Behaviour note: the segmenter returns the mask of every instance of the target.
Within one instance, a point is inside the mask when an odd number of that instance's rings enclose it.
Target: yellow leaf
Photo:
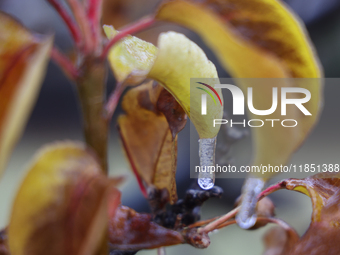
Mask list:
[[[157,48],[152,44],[142,40],[136,37],[128,36],[123,40],[112,47],[108,55],[111,67],[118,82],[123,82],[131,73],[135,73],[140,72],[149,71],[154,61],[157,52]],[[111,40],[118,32],[111,26],[104,25],[103,27],[106,35]]]
[[[116,209],[111,206],[117,202],[110,203],[110,208],[108,208],[108,195],[113,199],[112,193],[120,192],[108,188],[110,183],[102,173],[100,166],[96,158],[84,145],[72,142],[63,142],[54,144],[42,149],[34,159],[14,201],[8,232],[9,246],[11,253],[16,255],[27,254],[47,254],[60,255],[83,254],[94,254],[103,236],[106,232],[108,220],[108,209],[112,217]],[[115,196],[115,200],[119,201],[119,196]]]
[[[213,119],[221,119],[223,114],[223,109],[221,104],[214,104],[213,100],[208,100],[207,105],[209,109],[209,115],[203,115],[196,109],[200,109],[201,96],[204,92],[200,90],[193,90],[190,96],[190,78],[213,78],[208,83],[212,86],[219,83],[217,72],[213,63],[208,60],[204,52],[193,42],[181,34],[173,32],[167,32],[160,35],[158,41],[159,50],[157,51],[152,48],[150,44],[131,36],[125,39],[111,50],[109,57],[112,69],[119,81],[126,79],[130,74],[140,79],[151,78],[157,81],[169,91],[176,99],[185,111],[197,129],[200,138],[214,138],[218,133],[220,126],[212,127]],[[112,38],[116,32],[112,27],[106,26],[104,28],[108,37]],[[141,58],[148,61],[140,61],[136,56],[148,56]],[[221,89],[215,89],[222,99]]]
[[[53,41],[51,37],[40,40],[35,39],[27,30],[10,17],[3,13],[0,13],[0,85],[0,175],[1,175],[15,144],[19,138],[24,128],[30,113],[33,107],[39,92],[41,83],[44,76],[49,57],[49,53],[52,46]]]
[[[243,78],[265,78],[294,77],[317,78],[322,76],[319,68],[317,59],[309,41],[305,34],[305,28],[283,4],[276,0],[246,0],[242,1],[230,0],[199,1],[195,0],[174,0],[166,2],[160,6],[156,17],[159,19],[178,23],[186,26],[200,34],[205,41],[212,49],[225,67],[234,77]]]
[[[287,7],[275,0],[219,0],[207,1],[185,0],[164,1],[156,15],[157,19],[179,23],[197,32],[214,52],[222,64],[230,73],[233,77],[242,78],[321,78],[322,74],[316,56],[303,26]],[[296,119],[299,123],[298,127],[289,130],[277,124],[274,128],[270,126],[252,129],[255,155],[253,165],[269,164],[276,165],[285,164],[293,153],[304,140],[315,123],[318,117],[322,103],[322,86],[319,80],[273,80],[270,85],[258,84],[256,93],[255,80],[240,79],[238,84],[245,93],[248,87],[254,87],[254,104],[257,109],[267,109],[271,104],[272,87],[299,87],[308,88],[313,96],[311,100],[305,105],[313,115],[304,117],[295,109],[291,111],[290,116]],[[249,119],[280,119],[281,115],[277,113],[270,116],[259,116],[249,113]],[[269,173],[264,177],[270,177]]]
[[[212,127],[213,119],[221,119],[223,114],[223,108],[221,104],[214,104],[213,100],[208,100],[207,105],[209,111],[209,115],[202,115],[200,111],[201,95],[205,93],[200,90],[196,89],[190,91],[190,78],[211,78],[207,84],[213,87],[215,84],[219,84],[219,81],[216,69],[213,63],[208,60],[204,52],[193,42],[183,35],[175,32],[168,32],[160,34],[158,41],[159,50],[155,61],[148,75],[148,77],[158,81],[173,95],[185,111],[195,126],[198,133],[201,139],[206,138],[212,138],[216,136],[219,130],[220,126]],[[222,100],[223,104],[223,99],[221,89],[215,89]]]

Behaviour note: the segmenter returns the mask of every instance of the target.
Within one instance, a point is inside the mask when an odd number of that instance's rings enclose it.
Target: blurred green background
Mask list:
[[[46,77],[39,98],[23,136],[13,154],[4,177],[0,181],[0,228],[6,226],[10,215],[11,204],[25,172],[25,168],[34,154],[42,145],[58,140],[82,140],[81,126],[76,96],[73,87],[55,64],[50,63]],[[288,4],[294,9],[307,24],[307,28],[314,43],[324,68],[326,77],[340,77],[340,12],[338,0],[288,0]],[[41,33],[56,33],[56,44],[65,51],[70,51],[72,47],[70,37],[64,25],[52,8],[43,0],[1,0],[0,9],[13,15],[31,29]],[[262,234],[272,226],[268,225],[260,230],[250,231],[242,230],[236,226],[231,226],[211,235],[211,244],[209,248],[204,250],[195,249],[187,245],[183,245],[167,248],[167,254],[261,254],[263,250],[262,241]],[[132,176],[117,136],[115,120],[113,120],[109,147],[110,175],[128,174],[130,178],[122,187],[123,203],[141,212],[148,212],[148,205],[139,191],[135,178]],[[311,205],[309,198],[301,194],[287,191],[280,191],[270,196],[277,207],[276,211],[278,216],[293,226],[302,235],[310,223]],[[309,158],[328,157],[334,159],[339,152],[336,141],[338,129],[338,122],[331,113],[322,116],[325,121],[330,120],[329,125],[315,128],[319,136],[312,136],[294,157],[293,162],[298,162],[305,157]],[[222,199],[213,199],[204,204],[202,211],[203,218],[209,218],[226,213],[231,209],[236,198],[240,193],[243,180],[239,179],[217,179],[216,184],[224,188],[224,194]],[[194,181],[189,178],[189,127],[187,126],[179,135],[177,180],[179,197],[182,197],[189,184]],[[125,20],[113,21],[121,24],[141,17],[154,9],[158,1],[152,0],[126,0],[120,10],[113,2],[111,11],[129,17]],[[163,31],[172,30],[184,33],[204,49],[208,56],[217,66],[220,77],[228,77],[227,73],[223,70],[210,50],[205,46],[197,35],[185,29],[172,25],[166,24],[141,35],[141,37],[155,43],[158,34]],[[325,107],[337,107],[337,95],[340,95],[340,87],[332,86],[325,88]],[[115,83],[111,75],[108,80],[108,91],[112,90]],[[240,142],[234,151],[243,151],[247,144]],[[156,254],[155,250],[143,251],[137,254]],[[272,183],[283,178],[279,176],[270,182]],[[114,118],[121,112],[119,108]]]

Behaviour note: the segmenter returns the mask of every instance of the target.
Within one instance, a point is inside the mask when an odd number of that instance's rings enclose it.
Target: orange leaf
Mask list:
[[[127,114],[119,117],[118,121],[123,145],[135,174],[145,182],[147,186],[153,186],[158,190],[166,189],[171,203],[177,201],[177,196],[175,179],[177,156],[177,134],[184,126],[186,122],[186,115],[175,99],[163,88],[150,82],[130,90],[124,97],[122,105]],[[167,102],[166,107],[163,102]]]
[[[118,250],[129,250],[152,249],[166,246],[170,246],[185,243],[189,244],[197,248],[207,248],[210,243],[210,239],[206,233],[198,233],[197,228],[189,229],[182,229],[178,231],[163,227],[152,221],[152,216],[149,214],[138,213],[132,209],[121,205],[117,210],[116,216],[110,220],[109,226],[110,248]]]
[[[179,232],[169,229],[167,229],[153,222],[150,214],[141,214],[125,206],[120,206],[117,211],[116,216],[110,220],[109,227],[110,246],[112,249],[123,250],[131,250],[150,249],[184,243],[185,241],[183,237]]]
[[[63,255],[84,254],[94,254],[107,230],[108,216],[114,216],[117,207],[120,202],[120,196],[119,191],[112,187],[109,180],[103,175],[99,164],[95,156],[80,143],[64,142],[51,145],[43,149],[36,157],[31,166],[27,175],[20,188],[13,205],[8,231],[9,247],[12,254],[32,254],[36,255],[43,254]],[[108,199],[111,199],[110,208],[108,208]]]
[[[6,14],[0,12],[0,84],[0,176],[5,167],[12,150],[15,144],[19,138],[24,128],[30,113],[33,107],[39,92],[41,83],[44,76],[49,57],[49,53],[52,46],[53,41],[51,37],[46,38],[41,40],[36,38],[28,31],[16,21]]]

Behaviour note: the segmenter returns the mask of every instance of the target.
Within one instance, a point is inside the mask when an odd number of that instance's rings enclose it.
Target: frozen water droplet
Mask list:
[[[205,190],[208,190],[214,187],[214,182],[213,178],[208,178],[204,177],[202,178],[198,178],[198,183],[201,188]]]
[[[257,216],[256,214],[248,215],[242,215],[238,214],[236,217],[236,221],[239,226],[244,229],[248,229],[254,226],[256,222],[257,218]],[[242,217],[243,216],[245,217]]]
[[[264,185],[264,181],[262,179],[254,178],[248,178],[243,186],[242,197],[241,207],[239,212],[236,217],[236,221],[239,226],[244,229],[248,229],[252,227],[256,222],[257,217],[256,212],[256,205],[258,200],[257,197],[258,195],[261,191]]]
[[[216,137],[209,139],[200,139],[199,141],[199,145],[200,167],[200,171],[198,177],[198,183],[201,188],[205,190],[208,190],[214,187],[215,177],[215,172],[209,172],[211,171],[210,166],[215,166],[215,153],[216,141]]]

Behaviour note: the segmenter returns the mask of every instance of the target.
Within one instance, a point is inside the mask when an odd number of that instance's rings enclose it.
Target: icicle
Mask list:
[[[200,170],[198,177],[198,183],[201,188],[205,190],[208,190],[214,187],[215,179],[215,172],[210,172],[209,166],[215,166],[215,153],[216,141],[216,137],[209,139],[208,138],[199,140],[199,145],[200,167],[201,172]],[[201,171],[205,169],[205,172]]]
[[[252,227],[256,222],[257,218],[256,211],[257,197],[260,193],[261,192],[265,182],[264,183],[263,179],[257,178],[248,178],[245,183],[243,187],[242,194],[242,199],[240,211],[237,215],[236,218],[237,223],[240,227],[244,229],[248,229]]]

